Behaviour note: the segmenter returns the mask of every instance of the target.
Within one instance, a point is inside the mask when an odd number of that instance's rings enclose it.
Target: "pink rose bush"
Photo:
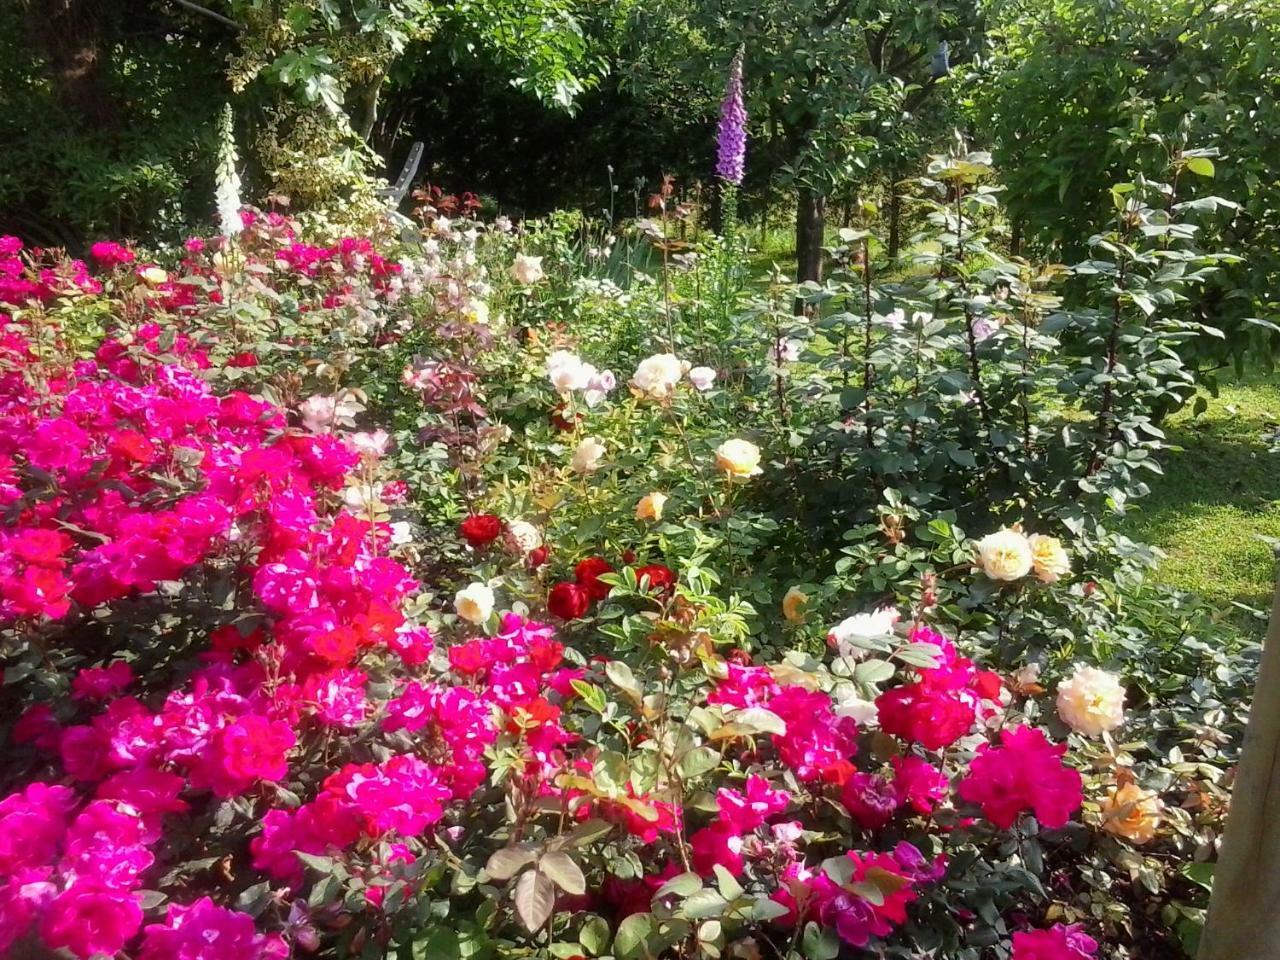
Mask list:
[[[571,554],[514,514],[472,512],[435,524],[442,561],[401,536],[388,508],[409,499],[388,435],[364,420],[359,398],[267,376],[253,352],[213,320],[238,270],[299,294],[298,313],[343,318],[377,344],[401,335],[395,312],[403,298],[427,297],[442,327],[457,324],[468,345],[486,336],[477,275],[437,254],[404,263],[358,237],[311,245],[282,217],[248,212],[238,245],[194,239],[163,280],[132,249],[102,241],[86,263],[57,261],[0,240],[0,480],[0,638],[16,706],[4,708],[7,790],[0,798],[0,955],[41,945],[81,958],[272,960],[315,952],[396,954],[444,931],[541,949],[541,934],[574,937],[599,920],[624,944],[624,926],[655,956],[690,938],[695,924],[714,917],[731,935],[831,936],[851,950],[878,949],[924,915],[946,915],[958,939],[972,910],[950,903],[949,879],[978,888],[976,863],[999,858],[1012,828],[1065,829],[1083,805],[1081,779],[1045,730],[1026,721],[1001,676],[981,668],[921,615],[904,621],[884,672],[857,689],[870,710],[850,713],[838,658],[762,663],[710,636],[672,561],[593,552],[572,567],[573,604],[557,598],[546,564],[571,563]],[[403,387],[451,425],[427,436],[458,463],[501,444],[478,373],[455,359],[410,363]],[[580,642],[586,617],[612,608],[647,611],[648,648],[611,658]],[[1094,941],[1073,927],[1014,934],[1016,960],[1091,956]],[[456,580],[524,589],[520,614],[497,607],[468,621],[450,605]],[[116,324],[86,353],[58,325],[59,311],[106,303]],[[510,550],[498,537],[515,529],[537,546]]]

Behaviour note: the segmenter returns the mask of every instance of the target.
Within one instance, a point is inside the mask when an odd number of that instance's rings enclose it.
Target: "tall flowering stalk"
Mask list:
[[[215,195],[218,214],[222,234],[228,237],[240,232],[244,227],[240,216],[241,201],[240,194],[241,184],[237,169],[238,157],[235,142],[232,107],[228,104],[224,106],[219,126],[219,154],[215,177]]]
[[[740,48],[732,62],[721,107],[721,113],[717,134],[717,154],[716,175],[722,180],[722,231],[725,236],[732,236],[736,218],[736,192],[744,177],[747,134],[746,129],[747,120],[743,92],[743,52]]]
[[[721,107],[721,114],[717,136],[718,155],[715,173],[727,184],[738,186],[743,181],[747,138],[746,125],[747,120],[743,94],[743,51],[739,50],[731,64],[725,95]]]

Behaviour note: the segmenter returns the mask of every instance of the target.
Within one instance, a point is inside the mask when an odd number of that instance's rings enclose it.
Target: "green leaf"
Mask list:
[[[716,877],[718,890],[725,899],[729,901],[735,900],[743,894],[743,888],[728,870],[719,864],[714,864],[713,869]]]
[[[527,931],[532,933],[541,929],[551,916],[554,907],[555,893],[555,886],[549,878],[535,869],[523,873],[517,882],[514,894],[514,903],[517,915]]]
[[[1188,171],[1197,175],[1209,178],[1215,177],[1215,167],[1212,161],[1207,157],[1189,157],[1184,160],[1185,166]]]
[[[608,922],[599,916],[591,916],[583,925],[579,934],[579,942],[584,950],[592,956],[602,955],[609,946],[610,938],[610,928]]]
[[[538,869],[548,877],[565,892],[572,895],[580,895],[585,893],[586,885],[584,874],[576,862],[566,853],[559,851],[550,851],[538,861]]]
[[[522,869],[537,858],[537,846],[529,843],[523,843],[515,846],[499,849],[492,854],[486,864],[485,870],[491,878],[501,881],[509,879]]]
[[[720,763],[720,754],[712,748],[707,746],[700,746],[685,753],[681,758],[677,766],[681,778],[686,781],[690,781],[715,768]]]
[[[801,949],[807,960],[834,960],[839,954],[840,949],[839,940],[833,932],[812,921],[806,924],[801,941]]]
[[[633,957],[643,956],[647,951],[646,947],[648,939],[653,930],[653,918],[651,914],[637,913],[629,916],[622,921],[616,933],[613,946],[614,954],[621,960],[628,960]]]
[[[696,920],[723,916],[728,903],[717,891],[704,888],[693,893],[684,900],[680,908],[680,914],[689,920]]]
[[[666,882],[656,890],[653,896],[655,900],[670,895],[686,897],[703,888],[702,878],[695,872],[686,872],[672,878]]]
[[[610,681],[634,699],[640,699],[641,691],[630,668],[626,663],[619,661],[610,661],[606,664],[605,671]]]
[[[736,710],[726,719],[736,727],[746,728],[748,732],[756,734],[771,734],[784,735],[786,731],[786,723],[780,716],[766,709],[758,707],[751,707],[744,709]]]
[[[891,678],[895,672],[893,665],[887,661],[879,659],[871,659],[858,664],[853,673],[853,678],[858,682],[871,684],[878,683]]]
[[[612,832],[614,825],[600,818],[592,818],[576,826],[564,839],[565,843],[570,846],[577,847],[583,846],[602,838]]]

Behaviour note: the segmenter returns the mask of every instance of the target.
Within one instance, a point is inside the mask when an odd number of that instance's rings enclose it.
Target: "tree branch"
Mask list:
[[[231,19],[221,14],[200,5],[190,0],[174,0],[175,3],[191,11],[213,19],[237,31],[241,31],[243,29],[242,25]]]

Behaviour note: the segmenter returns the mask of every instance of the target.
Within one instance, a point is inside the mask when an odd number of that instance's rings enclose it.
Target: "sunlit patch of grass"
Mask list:
[[[1280,422],[1280,381],[1259,375],[1223,385],[1218,398],[1207,397],[1209,408],[1197,418],[1187,408],[1165,423],[1170,443],[1182,449],[1163,454],[1165,475],[1151,480],[1152,492],[1123,524],[1126,534],[1161,547],[1168,555],[1154,576],[1157,581],[1196,592],[1212,602],[1267,607],[1274,585],[1273,549],[1259,537],[1280,538],[1280,455],[1269,451],[1262,434]]]

